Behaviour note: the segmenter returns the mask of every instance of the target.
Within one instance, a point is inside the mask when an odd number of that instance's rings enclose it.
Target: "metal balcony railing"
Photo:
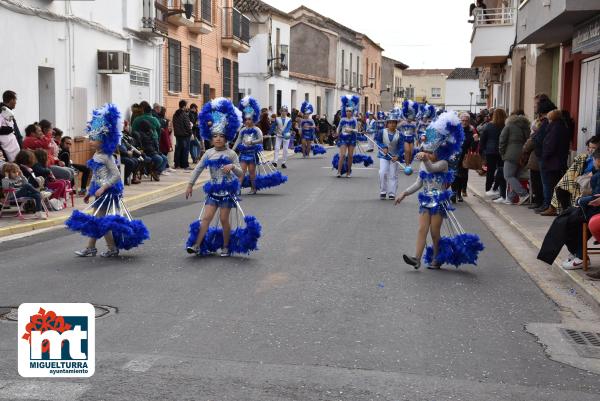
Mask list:
[[[249,44],[250,37],[249,33],[250,23],[249,19],[242,14],[239,10],[231,7],[223,7],[223,30],[222,32],[223,38],[233,38],[239,40],[245,44]]]
[[[516,13],[516,9],[512,8],[492,8],[484,9],[476,8],[474,11],[475,20],[474,21],[474,28],[482,26],[507,25],[513,25],[515,21]]]

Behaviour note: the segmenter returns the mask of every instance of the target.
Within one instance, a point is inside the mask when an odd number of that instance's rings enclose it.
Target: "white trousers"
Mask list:
[[[290,140],[291,139],[285,139],[282,137],[276,137],[276,140],[274,152],[274,162],[278,162],[279,158],[279,151],[283,143],[283,148],[282,163],[285,163],[287,161],[288,151]]]
[[[379,159],[380,163],[379,176],[380,192],[381,194],[396,195],[398,186],[398,181],[399,167],[397,163],[390,161],[392,160]]]
[[[368,140],[368,142],[367,149],[371,151],[374,150],[374,144],[373,142],[374,138],[374,134],[370,133],[367,133],[366,136],[372,140]]]

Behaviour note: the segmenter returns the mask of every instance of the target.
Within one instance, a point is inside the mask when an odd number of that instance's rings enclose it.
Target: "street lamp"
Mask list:
[[[389,84],[387,84],[386,87],[386,89],[382,90],[380,90],[380,95],[385,92],[390,92],[391,88]]]

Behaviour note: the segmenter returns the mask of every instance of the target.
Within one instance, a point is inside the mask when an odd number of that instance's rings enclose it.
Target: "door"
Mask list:
[[[282,106],[282,92],[281,90],[277,90],[276,95],[276,102],[277,110],[280,110]]]
[[[38,67],[38,88],[39,110],[39,120],[46,119],[56,124],[55,113],[56,104],[55,85],[55,73],[54,68]]]
[[[577,147],[580,152],[585,151],[585,141],[600,131],[600,119],[599,112],[600,94],[599,90],[600,82],[600,57],[597,57],[582,61],[581,72],[580,91],[579,112],[578,125],[579,129],[577,141]]]

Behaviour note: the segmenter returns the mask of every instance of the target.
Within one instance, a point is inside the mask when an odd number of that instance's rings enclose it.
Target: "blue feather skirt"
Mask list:
[[[314,156],[315,155],[323,154],[327,153],[326,149],[322,146],[318,144],[312,144],[311,146],[311,150]],[[294,153],[302,153],[302,145],[298,145],[294,147]]]
[[[353,154],[353,164],[363,164],[363,166],[368,167],[374,163],[372,157],[362,154]],[[338,170],[340,158],[339,153],[333,156],[332,165],[335,170]],[[346,155],[345,158],[344,163],[342,167],[342,174],[346,174],[348,170],[348,164],[347,162],[348,158]]]
[[[441,264],[447,264],[457,266],[468,264],[476,265],[478,260],[479,255],[485,248],[480,238],[476,234],[462,233],[451,237],[445,236],[440,239],[438,246],[438,254],[434,257],[434,251],[432,246],[428,246],[425,252],[424,259],[425,263],[430,264],[434,262]]]
[[[288,181],[288,177],[284,175],[279,171],[275,171],[271,173],[261,174],[257,174],[255,180],[255,186],[257,191],[275,187],[283,184]],[[251,188],[250,176],[247,174],[244,178],[242,185],[243,188]]]
[[[131,219],[128,212],[124,208],[120,195],[107,192],[102,196],[96,199],[89,208],[99,209],[107,214],[100,216],[96,216],[75,210],[65,223],[68,229],[80,233],[85,236],[98,239],[111,232],[118,249],[128,250],[137,247],[150,237],[149,231],[141,220]]]
[[[238,227],[231,231],[228,249],[231,254],[248,254],[253,251],[258,250],[258,241],[261,235],[262,228],[255,216],[244,216],[245,227]],[[223,232],[222,228],[214,227],[210,227],[202,242],[198,254],[203,255],[213,253],[222,248],[224,244],[223,239]],[[201,226],[201,220],[195,220],[189,227],[189,235],[186,243],[186,247],[190,247],[194,245],[198,237]]]

